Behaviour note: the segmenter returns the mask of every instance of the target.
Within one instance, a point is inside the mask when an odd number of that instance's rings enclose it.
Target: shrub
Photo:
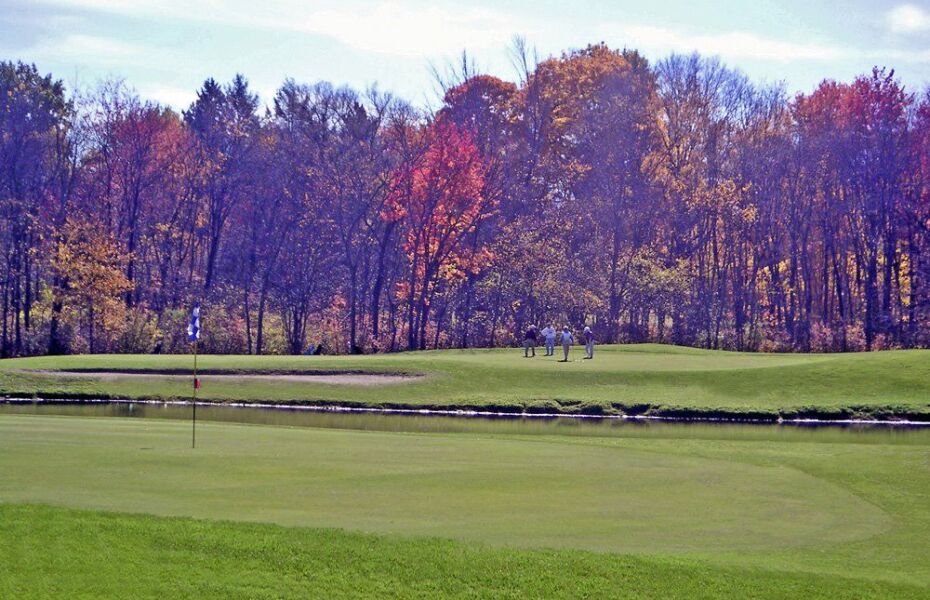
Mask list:
[[[123,353],[147,353],[151,352],[160,336],[155,315],[151,312],[137,307],[127,312],[122,333],[118,337],[116,344],[116,351]]]

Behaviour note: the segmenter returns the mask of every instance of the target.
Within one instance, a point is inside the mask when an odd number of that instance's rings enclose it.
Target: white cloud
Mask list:
[[[842,47],[812,43],[797,43],[762,37],[753,33],[742,31],[734,31],[715,34],[690,34],[662,27],[635,25],[606,25],[603,30],[607,40],[615,40],[629,47],[662,53],[666,53],[671,51],[684,53],[696,51],[708,55],[717,55],[730,60],[751,59],[785,62],[799,60],[829,61],[844,58],[849,52]]]
[[[504,49],[517,31],[531,40],[536,39],[548,46],[557,39],[564,39],[568,33],[563,26],[544,23],[530,15],[513,15],[493,5],[444,4],[427,0],[316,0],[312,2],[297,0],[264,0],[259,10],[253,0],[162,0],[158,2],[131,0],[42,0],[54,4],[132,16],[219,22],[231,25],[310,33],[329,37],[357,50],[403,56],[434,56],[457,52]],[[792,43],[741,31],[695,35],[664,27],[607,23],[591,32],[593,37],[661,53],[698,51],[731,59],[750,58],[779,61],[802,60],[833,60],[843,55],[843,49],[814,43]]]
[[[551,23],[533,15],[514,15],[491,3],[459,5],[427,0],[265,0],[260,6],[252,0],[38,0],[48,4],[145,19],[180,20],[283,32],[299,32],[328,37],[357,50],[389,56],[435,58],[463,51],[501,54],[517,31],[541,45],[545,52],[554,52],[593,40],[603,40],[610,45],[636,48],[654,56],[662,56],[670,52],[698,52],[731,61],[756,60],[783,63],[795,61],[824,62],[847,60],[923,63],[930,61],[927,51],[908,51],[886,48],[866,49],[820,42],[783,40],[746,30],[703,32],[645,24],[608,22],[593,26],[586,31],[573,30],[568,23]],[[902,4],[888,13],[889,26],[896,31],[930,30],[930,13],[912,4]],[[115,49],[109,53],[101,46],[96,53],[108,64],[135,63],[138,52]],[[84,39],[77,45],[78,53],[93,54],[93,40]]]
[[[900,33],[914,33],[926,31],[930,31],[930,13],[918,6],[911,4],[902,4],[891,10],[887,15],[887,21],[889,26],[892,31]]]
[[[169,106],[178,111],[187,109],[196,98],[196,90],[182,88],[169,86],[155,85],[141,85],[137,90],[142,98],[153,100],[163,105]]]
[[[118,74],[126,67],[139,67],[176,73],[187,62],[185,56],[176,49],[129,41],[113,37],[101,36],[78,33],[67,33],[63,35],[41,38],[34,45],[13,49],[5,48],[0,44],[1,51],[31,62],[51,62],[65,60],[77,67],[92,67],[112,70]]]
[[[815,43],[799,43],[763,37],[750,32],[740,31],[723,32],[716,34],[692,34],[662,27],[637,25],[605,24],[601,30],[602,38],[611,46],[623,45],[660,56],[669,52],[688,53],[696,51],[705,55],[719,56],[728,61],[757,60],[784,63],[796,61],[823,62],[854,61],[872,64],[891,64],[904,63],[919,64],[930,63],[930,50],[905,50],[890,48],[861,49],[839,45]]]
[[[883,64],[887,66],[893,66],[899,63],[910,63],[915,64],[930,63],[930,50],[923,50],[907,51],[888,49],[863,54],[863,58],[870,60],[877,64]]]
[[[60,61],[64,59],[76,67],[94,67],[117,70],[123,67],[130,66],[150,67],[157,64],[171,65],[170,69],[176,69],[180,56],[173,50],[153,47],[116,38],[78,33],[66,33],[59,35],[38,38],[32,45],[14,47],[4,45],[0,39],[0,53],[10,55],[22,60],[39,63]]]
[[[328,0],[309,3],[298,0],[267,0],[259,5],[251,0],[165,0],[158,2],[126,0],[43,0],[50,4],[135,17],[206,21],[237,26],[309,33],[326,36],[359,50],[406,56],[413,56],[503,47],[508,43],[518,22],[523,31],[527,30],[525,21],[494,8],[460,5],[442,7],[425,0],[410,0],[403,2],[387,0]]]
[[[59,61],[65,59],[78,66],[89,65],[100,67],[118,67],[127,66],[160,67],[173,71],[184,61],[184,57],[179,51],[172,48],[151,45],[109,36],[92,35],[83,33],[56,33],[40,37],[31,45],[14,47],[5,45],[0,37],[0,52],[11,55],[27,61]]]
[[[96,65],[112,67],[130,64],[136,64],[145,60],[146,50],[141,46],[111,38],[80,34],[68,34],[61,37],[42,40],[34,46],[25,50],[29,58],[35,60],[59,59],[66,56],[77,63],[91,62]]]
[[[362,12],[347,11],[343,7],[319,9],[311,12],[295,24],[295,28],[332,37],[349,46],[361,50],[411,56],[500,47],[507,44],[513,33],[515,20],[496,10],[462,5],[454,10],[444,10],[436,6],[381,2]]]
[[[115,38],[75,33],[69,33],[56,37],[41,38],[34,45],[12,49],[0,45],[0,53],[11,55],[19,59],[40,64],[54,63],[66,59],[74,69],[74,81],[68,81],[69,85],[79,88],[91,82],[83,80],[89,71],[100,77],[122,77],[127,67],[150,69],[177,74],[180,66],[185,64],[183,56],[176,50],[127,41]],[[138,89],[142,96],[178,108],[186,108],[195,96],[195,91],[167,86],[143,86]]]

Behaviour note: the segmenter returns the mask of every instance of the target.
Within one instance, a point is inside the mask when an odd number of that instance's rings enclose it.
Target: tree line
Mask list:
[[[519,75],[514,82],[475,72],[467,63],[443,80],[444,94],[437,109],[422,109],[379,91],[285,81],[266,107],[240,75],[224,85],[209,78],[181,113],[141,98],[123,82],[107,81],[90,91],[67,91],[62,82],[24,63],[0,61],[0,351],[5,356],[49,353],[186,351],[184,322],[194,302],[203,304],[204,350],[227,353],[302,353],[311,343],[331,353],[506,345],[528,324],[591,325],[601,341],[655,341],[724,349],[775,351],[836,351],[925,346],[930,342],[930,90],[911,94],[890,71],[878,68],[847,83],[826,80],[811,93],[789,97],[782,86],[761,86],[715,59],[677,54],[653,64],[636,52],[595,45],[540,61],[518,46]]]

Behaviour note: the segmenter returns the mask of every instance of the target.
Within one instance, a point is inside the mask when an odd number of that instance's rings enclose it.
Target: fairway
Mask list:
[[[598,347],[595,360],[581,361],[579,348],[571,363],[558,363],[554,357],[523,358],[521,350],[451,350],[363,356],[201,356],[200,367],[205,374],[199,397],[205,401],[281,403],[357,407],[495,411],[515,413],[613,414],[774,419],[804,417],[828,419],[873,418],[902,418],[930,421],[930,351],[919,350],[855,354],[748,354],[646,344]],[[94,355],[0,360],[0,393],[16,397],[77,398],[190,399],[190,380],[176,375],[191,373],[191,356]],[[350,376],[362,374],[420,375],[413,379],[353,384]],[[301,380],[297,375],[320,375],[316,380]],[[326,381],[336,373],[351,379]],[[256,378],[256,374],[280,376],[274,379]],[[47,371],[83,371],[79,375]]]
[[[301,597],[301,584],[271,576],[288,567],[274,556],[302,556],[319,562],[319,551],[342,557],[353,548],[386,549],[393,567],[372,556],[368,567],[343,565],[350,580],[328,581],[330,594],[347,597],[354,577],[370,582],[362,596],[379,597],[380,584],[406,597],[423,596],[422,584],[440,596],[453,596],[437,559],[454,565],[466,555],[471,565],[516,561],[523,573],[510,583],[492,573],[480,575],[485,597],[547,593],[573,598],[579,589],[601,590],[600,597],[692,597],[697,581],[738,575],[741,581],[707,588],[703,597],[745,596],[780,597],[789,588],[806,597],[927,597],[930,592],[930,566],[925,559],[930,522],[930,438],[925,431],[887,435],[792,434],[739,436],[724,428],[703,430],[701,439],[675,427],[596,436],[391,432],[201,423],[198,450],[189,449],[189,423],[171,420],[0,415],[0,516],[0,534],[17,540],[0,554],[0,595],[29,589],[24,584],[53,569],[56,589],[75,591],[84,577],[82,564],[105,551],[111,531],[155,563],[145,567],[168,574],[181,547],[212,582],[210,588],[170,588],[180,595],[211,597]],[[259,594],[232,575],[230,547],[248,557],[252,577],[267,582]],[[62,546],[53,566],[40,554],[23,563],[15,557],[44,542]],[[153,596],[168,583],[134,575],[135,595]],[[135,570],[103,569],[99,586],[121,586]],[[555,568],[551,561],[580,569],[560,583],[542,577],[542,570]],[[192,527],[215,547],[186,539]],[[477,567],[460,565],[466,581]],[[278,549],[263,562],[271,538]],[[207,519],[186,524],[166,517]],[[145,513],[147,520],[112,513]],[[264,529],[242,529],[246,521]]]

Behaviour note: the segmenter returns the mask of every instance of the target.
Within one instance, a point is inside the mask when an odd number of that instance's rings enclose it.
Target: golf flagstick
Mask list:
[[[197,364],[198,344],[201,329],[200,324],[200,304],[196,303],[192,310],[190,323],[187,330],[189,341],[193,343],[194,353],[193,378],[192,411],[192,449],[196,447],[196,418],[197,392],[200,386],[197,374]]]
[[[197,391],[199,386],[199,382],[197,376],[197,356],[198,344],[196,340],[194,343],[194,361],[193,374],[194,378],[193,385],[192,408],[192,449],[196,448],[196,418],[197,396]]]

